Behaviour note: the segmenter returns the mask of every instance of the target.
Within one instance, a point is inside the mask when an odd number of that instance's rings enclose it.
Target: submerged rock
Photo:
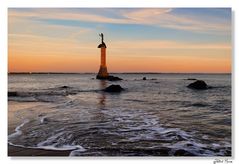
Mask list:
[[[147,78],[145,77],[143,77],[143,80],[147,80]]]
[[[201,90],[208,89],[209,88],[207,84],[202,80],[198,80],[188,85],[187,87],[193,89]]]
[[[120,92],[124,90],[120,85],[110,85],[110,86],[104,89],[103,91],[108,92]]]
[[[64,89],[67,89],[71,87],[68,86],[62,86],[58,88]]]
[[[14,91],[12,92],[8,92],[8,96],[11,97],[12,97],[18,96],[18,93]]]
[[[111,81],[118,81],[122,80],[122,79],[116,76],[108,76],[108,80]]]
[[[120,77],[109,75],[111,76],[103,77],[99,77],[98,75],[96,79],[103,80],[115,81],[119,81],[124,79],[118,78]]]
[[[195,78],[186,78],[188,79],[184,79],[187,80],[198,80]]]

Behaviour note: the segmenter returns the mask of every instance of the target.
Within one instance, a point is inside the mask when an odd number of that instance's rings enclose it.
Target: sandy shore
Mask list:
[[[11,134],[15,132],[15,128],[25,121],[24,120],[24,119],[28,119],[37,118],[39,114],[41,114],[48,111],[49,109],[42,110],[44,109],[39,108],[39,110],[31,110],[31,108],[33,108],[39,105],[41,105],[44,103],[35,103],[13,102],[9,102],[8,111],[8,134]],[[8,146],[8,156],[14,157],[29,156],[69,156],[69,155],[71,151],[69,150],[51,150],[39,149],[25,148],[9,145]],[[22,115],[18,115],[19,111],[20,111],[24,114]],[[27,110],[24,108],[28,108]]]
[[[54,157],[59,156],[57,157],[65,156],[69,156],[69,155],[71,151],[65,150],[60,151],[54,150],[35,149],[28,148],[24,148],[8,145],[8,156],[12,157],[16,157],[31,156],[56,156]]]

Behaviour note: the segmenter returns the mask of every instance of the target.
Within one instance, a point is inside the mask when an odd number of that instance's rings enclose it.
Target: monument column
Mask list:
[[[104,42],[103,33],[99,34],[101,38],[101,44],[97,47],[101,49],[101,62],[99,71],[96,77],[98,79],[107,79],[109,75],[107,71],[106,60],[106,44]]]
[[[101,66],[105,66],[106,68],[106,48],[103,48],[102,46],[101,51]]]

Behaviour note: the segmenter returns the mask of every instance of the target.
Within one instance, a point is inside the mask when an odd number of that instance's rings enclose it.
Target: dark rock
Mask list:
[[[62,89],[66,89],[71,87],[68,86],[64,86],[60,87]]]
[[[189,106],[201,107],[205,107],[209,105],[202,103],[194,103]]]
[[[42,121],[42,123],[47,123],[51,121],[49,118],[43,118]]]
[[[116,81],[124,80],[120,78],[115,76],[109,75],[111,76],[105,77],[101,77],[97,76],[96,79],[103,80]]]
[[[194,78],[187,78],[189,79],[184,79],[187,80],[198,80]]]
[[[121,78],[114,76],[108,76],[108,80],[111,81],[118,81],[123,80]]]
[[[110,86],[104,89],[103,91],[108,92],[120,92],[124,90],[120,85],[110,85]]]
[[[158,150],[160,154],[160,156],[169,156],[169,151],[170,153],[171,149],[166,147],[163,147]]]
[[[108,77],[103,77],[98,75],[97,74],[96,79],[103,80],[108,80]]]
[[[226,156],[231,156],[232,155],[231,150],[226,150],[225,155]]]
[[[202,80],[198,80],[188,85],[187,87],[193,89],[201,90],[208,89],[209,88],[207,84]]]
[[[146,77],[143,77],[143,80],[146,80]]]
[[[194,154],[185,150],[181,149],[177,150],[176,150],[174,154],[174,156],[196,156]]]
[[[8,96],[13,97],[19,96],[18,95],[18,93],[13,91],[14,92],[8,92]]]
[[[190,146],[190,147],[194,145],[190,143],[189,143],[187,144],[186,145],[186,146]]]

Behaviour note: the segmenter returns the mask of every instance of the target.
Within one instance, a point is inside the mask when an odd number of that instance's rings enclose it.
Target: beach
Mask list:
[[[23,156],[69,156],[69,155],[71,151],[63,150],[58,151],[56,150],[49,150],[37,148],[28,148],[19,146],[15,146],[8,144],[8,156],[20,157]],[[10,120],[8,126],[8,134],[12,134],[15,133],[15,130],[18,125],[21,124],[22,119],[14,115],[22,110],[23,110],[26,105],[26,103],[15,103],[14,105],[10,106],[9,105],[8,120]],[[25,116],[27,115],[23,116],[30,119],[37,115],[36,114],[36,113],[30,116]],[[27,103],[27,107],[32,107],[36,105],[40,105],[38,103],[30,105]]]

